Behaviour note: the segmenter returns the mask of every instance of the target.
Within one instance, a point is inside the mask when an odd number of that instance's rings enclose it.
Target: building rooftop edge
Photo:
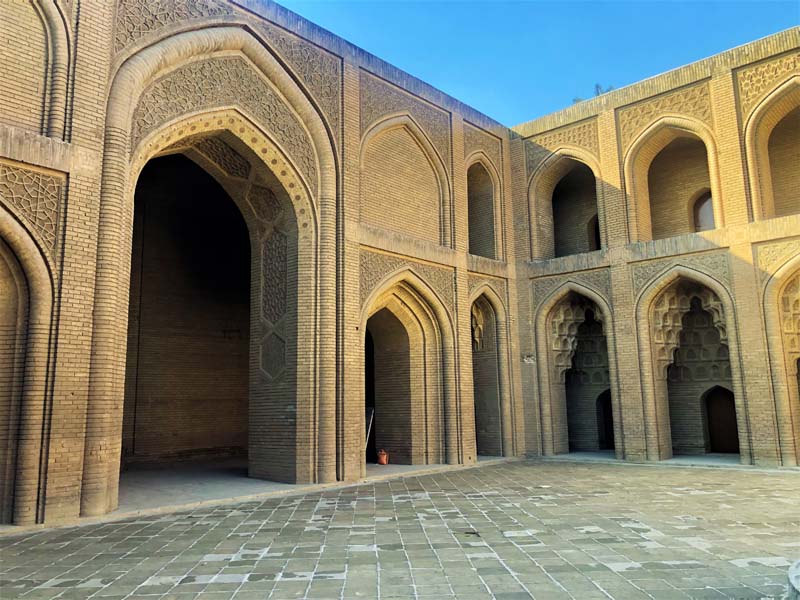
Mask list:
[[[511,127],[512,131],[525,138],[595,116],[604,111],[620,107],[708,78],[717,73],[734,70],[749,64],[783,53],[800,48],[800,26],[795,26],[694,62],[647,78],[554,112]]]

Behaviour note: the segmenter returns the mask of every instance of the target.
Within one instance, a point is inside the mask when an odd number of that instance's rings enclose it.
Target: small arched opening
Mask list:
[[[734,397],[733,392],[724,387],[716,386],[704,393],[703,402],[707,434],[707,444],[708,452],[713,453],[739,454],[739,444]]]
[[[596,180],[593,172],[587,165],[573,160],[574,165],[556,184],[551,197],[552,207],[555,256],[559,257],[596,250],[601,247],[599,230]]]
[[[778,217],[800,213],[800,156],[800,106],[797,106],[779,121],[769,135],[768,150],[768,156],[774,206],[774,216]]]
[[[704,142],[699,137],[684,131],[660,150],[655,156],[649,166],[647,173],[652,233],[652,239],[661,239],[702,230],[697,228],[698,224],[694,210],[695,203],[688,215],[684,207],[691,205],[694,198],[700,200],[704,197],[698,195],[711,188],[707,152]],[[710,192],[708,196],[708,208],[711,212],[710,222],[705,212],[701,215],[704,219],[703,225],[712,225],[706,229],[713,228],[713,208]]]
[[[493,259],[497,257],[495,227],[495,212],[494,183],[488,171],[479,161],[469,167],[467,174],[468,198],[468,233],[469,253],[475,255]]]

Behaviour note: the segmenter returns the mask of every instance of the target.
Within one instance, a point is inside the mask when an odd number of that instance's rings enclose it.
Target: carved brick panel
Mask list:
[[[120,50],[151,32],[166,26],[204,18],[224,16],[233,13],[232,9],[224,2],[216,0],[118,0],[115,29],[115,51]]]
[[[340,136],[341,120],[342,71],[342,59],[299,37],[292,34],[266,21],[261,21],[260,26],[268,40],[316,100],[326,117],[337,140]]]
[[[64,184],[64,178],[27,169],[13,165],[0,163],[0,201],[19,218],[28,227],[43,246],[44,250],[52,256],[56,251]]]
[[[758,246],[756,263],[759,271],[759,278],[762,283],[768,279],[785,263],[792,258],[800,255],[800,239],[793,239],[791,240]]]
[[[262,317],[274,325],[283,317],[286,312],[287,297],[288,241],[287,235],[280,231],[276,230],[263,242],[262,261],[261,265],[262,271]]]
[[[502,141],[493,135],[468,123],[464,123],[464,156],[466,157],[476,151],[482,151],[488,156],[499,173],[502,173]]]
[[[740,109],[743,117],[749,115],[753,108],[777,86],[793,74],[800,74],[800,52],[796,51],[785,55],[741,69],[736,74],[738,86]]]
[[[303,127],[275,90],[242,59],[237,57],[225,57],[199,61],[185,65],[156,81],[145,90],[134,113],[131,140],[131,149],[135,147],[139,140],[165,123],[181,116],[205,109],[211,109],[233,104],[240,106],[255,118],[276,140],[297,164],[315,193],[317,182],[317,169],[313,147]]]
[[[637,264],[632,268],[633,285],[634,293],[638,294],[658,273],[665,272],[674,266],[680,265],[709,275],[729,286],[730,282],[729,261],[727,251],[699,254],[658,260]]]
[[[506,293],[506,280],[493,277],[489,277],[479,274],[469,274],[468,278],[469,284],[469,296],[472,296],[476,289],[484,285],[486,285],[492,289],[499,298],[505,303],[507,298]]]
[[[391,273],[406,267],[411,269],[416,273],[436,292],[452,316],[454,304],[454,269],[443,267],[436,267],[394,255],[367,251],[362,249],[360,256],[360,299],[363,306],[368,296],[380,282],[384,278]]]
[[[525,139],[526,162],[529,175],[533,173],[540,163],[546,159],[553,151],[564,145],[571,145],[587,150],[597,156],[599,152],[599,147],[596,118],[563,127]]]
[[[433,145],[439,153],[448,171],[450,170],[451,160],[450,114],[422,100],[417,98],[378,78],[362,71],[360,76],[361,120],[361,131],[362,135],[369,127],[384,115],[400,112],[408,112],[431,139]]]
[[[596,292],[610,304],[610,273],[608,269],[597,269],[597,270],[578,272],[566,275],[538,278],[533,281],[533,285],[534,305],[537,306],[554,290],[564,284],[571,281],[582,285]]]
[[[629,145],[639,134],[660,117],[668,113],[673,113],[693,117],[707,124],[711,124],[711,103],[708,82],[703,82],[671,92],[619,109],[617,116],[622,148],[626,149]]]

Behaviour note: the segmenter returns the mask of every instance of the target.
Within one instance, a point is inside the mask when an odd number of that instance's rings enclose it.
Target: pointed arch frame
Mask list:
[[[506,245],[504,224],[505,220],[504,190],[502,184],[502,179],[497,168],[483,150],[476,150],[466,157],[464,175],[467,182],[469,170],[476,164],[480,164],[486,171],[492,181],[493,188],[492,207],[494,230],[494,254],[493,259],[501,261],[505,259],[506,253]]]
[[[496,324],[496,331],[501,424],[502,455],[506,457],[515,456],[517,451],[517,441],[515,419],[514,398],[510,365],[511,360],[510,345],[510,323],[504,302],[494,289],[487,283],[483,283],[470,293],[469,302],[470,308],[483,296],[494,312]]]
[[[125,334],[118,317],[127,311],[127,283],[130,265],[129,252],[120,269],[119,256],[126,256],[132,230],[132,171],[128,149],[134,109],[142,92],[162,74],[198,58],[238,54],[244,56],[255,69],[273,85],[302,122],[310,138],[318,166],[318,196],[311,198],[318,217],[319,249],[317,264],[318,298],[337,298],[337,205],[338,168],[331,139],[323,116],[263,41],[240,27],[220,26],[175,34],[129,56],[116,72],[110,89],[105,128],[105,150],[102,167],[100,211],[92,348],[80,514],[87,516],[103,514],[114,509],[117,501],[122,396],[125,368]],[[311,481],[331,482],[336,480],[336,356],[337,302],[319,302],[318,324],[319,334],[315,355],[316,393],[312,413],[316,421],[309,428],[317,434],[309,459],[313,464],[308,475]]]
[[[573,293],[588,299],[600,310],[605,333],[609,360],[609,374],[615,437],[615,454],[618,459],[626,459],[626,454],[621,389],[619,384],[614,321],[610,304],[601,293],[581,283],[570,280],[557,287],[541,302],[536,310],[535,323],[536,346],[538,355],[543,358],[538,361],[539,395],[539,413],[541,437],[540,453],[546,456],[568,452],[568,433],[566,421],[566,389],[564,383],[556,379],[554,357],[548,340],[552,315],[555,308]],[[556,413],[563,410],[563,419],[557,422]]]
[[[705,145],[714,216],[715,228],[724,227],[725,223],[720,178],[717,146],[712,130],[699,120],[681,115],[667,115],[658,119],[648,126],[631,144],[625,154],[623,167],[626,203],[630,214],[629,229],[631,233],[631,241],[651,241],[653,228],[651,215],[649,187],[649,168],[656,156],[673,141],[680,137],[697,137]]]
[[[552,197],[557,185],[572,169],[576,163],[584,165],[592,171],[595,181],[596,210],[601,234],[601,249],[607,246],[608,234],[605,213],[604,185],[599,161],[593,153],[576,146],[567,145],[557,147],[536,169],[528,180],[528,200],[529,226],[531,234],[530,245],[530,259],[555,258],[555,250],[554,219],[552,209]]]
[[[747,118],[744,133],[744,140],[749,180],[750,198],[750,209],[754,220],[763,220],[775,217],[775,211],[772,176],[769,152],[769,139],[775,128],[785,116],[800,106],[800,75],[793,75],[778,86],[759,102]]]
[[[740,460],[742,464],[753,464],[752,430],[743,377],[743,368],[738,338],[738,329],[732,296],[725,285],[709,274],[681,265],[673,265],[652,278],[635,297],[635,309],[639,363],[642,367],[641,387],[647,459],[654,461],[664,460],[672,457],[672,446],[666,378],[658,375],[653,344],[653,331],[656,325],[653,318],[653,310],[657,299],[672,285],[683,279],[710,289],[722,303],[728,339],[729,358],[733,391],[735,399],[740,447]]]

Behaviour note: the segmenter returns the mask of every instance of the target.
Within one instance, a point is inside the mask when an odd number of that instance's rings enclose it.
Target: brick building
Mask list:
[[[748,465],[797,465],[800,458],[800,28],[786,31],[509,129],[267,0],[118,0],[113,4],[68,0],[10,0],[0,3],[0,416],[0,522],[51,523],[115,510],[121,471],[143,464],[242,458],[252,477],[299,483],[360,480],[376,448],[386,447],[395,462],[470,464],[481,454],[518,457],[603,449],[626,461],[658,461],[676,454],[731,453]],[[365,441],[366,414],[374,414],[373,435]]]

